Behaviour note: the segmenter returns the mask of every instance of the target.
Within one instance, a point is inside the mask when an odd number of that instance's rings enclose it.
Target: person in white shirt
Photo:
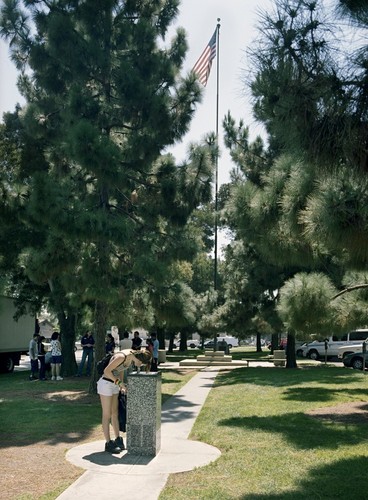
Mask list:
[[[37,376],[39,367],[38,364],[38,344],[39,334],[35,333],[29,344],[29,352],[31,367],[31,371],[30,380],[35,380],[39,378]]]
[[[151,367],[151,371],[154,372],[158,371],[158,361],[159,341],[158,341],[156,333],[152,333],[151,335],[151,339],[153,348],[152,352],[153,358]]]
[[[61,344],[59,338],[59,332],[53,332],[50,343],[50,348],[52,356],[51,363],[51,373],[52,375],[51,380],[55,380],[59,381],[64,379],[60,375],[61,369],[62,355]]]
[[[132,341],[129,338],[129,333],[128,331],[124,331],[123,335],[123,339],[120,341],[119,346],[121,351],[126,349],[130,349],[132,345]]]

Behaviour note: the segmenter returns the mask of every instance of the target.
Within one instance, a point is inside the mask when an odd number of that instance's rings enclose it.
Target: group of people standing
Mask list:
[[[44,343],[45,337],[36,332],[29,343],[29,353],[31,365],[31,371],[30,380],[47,380],[46,375],[47,367],[50,363],[51,369],[51,380],[64,380],[61,376],[61,369],[62,355],[60,338],[60,334],[54,330],[51,338],[49,351],[46,351]],[[87,331],[83,336],[81,340],[82,356],[76,376],[81,377],[86,364],[86,377],[91,375],[93,360],[95,341],[91,331]],[[132,340],[129,337],[129,331],[124,331],[123,338],[119,343],[120,352],[126,349],[130,349],[137,351],[141,349],[142,345],[142,339],[137,331],[134,332]],[[157,371],[158,367],[158,356],[159,342],[154,332],[147,340],[147,349],[152,355],[151,371]],[[116,343],[113,336],[110,332],[106,338],[105,349],[106,353],[114,354],[116,347]],[[50,359],[47,360],[48,353],[50,353]]]
[[[86,362],[87,362],[86,369],[86,376],[90,376],[92,367],[95,341],[91,332],[87,331],[81,340],[82,351],[82,356],[77,375],[78,377],[82,376]],[[130,337],[130,332],[125,331],[119,344],[120,352],[129,349],[136,351],[140,350],[142,346],[142,339],[140,336],[139,331],[135,331],[131,340]],[[153,332],[147,340],[147,349],[152,355],[151,371],[157,371],[158,367],[158,358],[159,342],[156,335]],[[113,335],[110,333],[106,335],[105,350],[106,354],[114,354],[117,346]]]
[[[29,344],[29,353],[31,365],[31,369],[30,380],[34,380],[38,379],[42,381],[47,380],[46,373],[47,365],[50,364],[51,370],[51,380],[63,380],[60,374],[61,372],[61,365],[62,355],[60,338],[59,333],[55,331],[51,336],[50,345],[50,350],[47,352],[44,344],[45,338],[38,333],[35,333]],[[48,363],[46,359],[48,352],[50,353],[50,362]]]

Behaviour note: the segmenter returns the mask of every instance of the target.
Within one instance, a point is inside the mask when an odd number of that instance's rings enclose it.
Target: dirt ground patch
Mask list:
[[[322,420],[348,424],[368,424],[368,403],[364,402],[355,402],[353,403],[344,403],[331,407],[320,408],[309,411],[307,414],[315,418]]]
[[[103,437],[101,427],[90,431],[87,439],[81,439],[79,434],[68,433],[67,435],[60,433],[53,434],[52,439],[34,442],[29,439],[25,431],[23,437],[25,441],[20,444],[19,435],[16,440],[11,433],[1,432],[0,487],[0,500],[37,500],[45,494],[51,491],[58,490],[60,494],[65,488],[83,474],[84,470],[74,466],[65,459],[66,452],[73,447],[87,441],[101,440]],[[32,394],[32,399],[43,400],[73,404],[80,402],[82,406],[96,403],[96,396],[88,394],[85,390],[53,390],[44,392],[42,387],[35,385]],[[16,391],[12,391],[12,398],[21,399],[24,395],[24,391]]]
[[[39,443],[36,445],[30,445],[22,448],[16,447],[12,447],[2,450],[1,454],[2,456],[0,468],[1,480],[1,487],[0,498],[3,500],[7,499],[12,500],[22,498],[31,500],[40,498],[40,496],[53,489],[59,485],[74,481],[81,475],[81,471],[77,468],[66,462],[64,457],[65,453],[65,444],[63,443],[53,446],[49,446],[46,444]]]
[[[66,452],[75,445],[62,440],[62,435],[59,435],[60,441],[56,444],[52,444],[45,442],[39,442],[36,444],[26,444],[22,447],[16,446],[3,448],[1,451],[0,474],[0,500],[35,500],[40,498],[44,494],[58,488],[65,488],[83,474],[84,470],[74,466],[65,459]],[[89,436],[88,441],[101,440],[103,432],[99,429]],[[82,444],[81,440],[78,444]]]

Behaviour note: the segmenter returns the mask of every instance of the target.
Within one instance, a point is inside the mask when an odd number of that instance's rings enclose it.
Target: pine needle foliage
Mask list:
[[[19,88],[28,103],[18,114],[22,130],[23,169],[29,185],[25,207],[27,223],[45,228],[43,246],[28,254],[28,265],[38,280],[49,280],[57,276],[74,301],[96,301],[95,311],[98,348],[102,350],[108,316],[112,310],[123,307],[136,290],[148,284],[148,291],[163,281],[167,267],[178,257],[194,255],[195,239],[182,237],[192,211],[211,197],[212,165],[211,148],[205,144],[182,166],[177,166],[173,158],[164,155],[165,148],[178,142],[188,129],[196,104],[201,100],[201,90],[194,74],[182,77],[181,72],[187,46],[184,29],[178,29],[169,43],[166,39],[169,26],[178,14],[179,0],[62,0],[55,2],[32,0],[23,2],[8,0],[1,7],[1,35],[9,41],[12,57],[20,71]],[[65,243],[56,249],[57,241]]]

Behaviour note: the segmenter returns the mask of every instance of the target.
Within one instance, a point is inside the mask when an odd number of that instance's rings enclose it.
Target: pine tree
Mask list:
[[[261,259],[286,271],[286,278],[298,270],[326,272],[333,286],[320,289],[325,304],[333,301],[332,287],[342,287],[344,271],[351,266],[367,266],[367,215],[365,202],[367,189],[366,175],[367,161],[366,144],[367,92],[367,49],[363,44],[358,50],[345,45],[343,50],[335,45],[330,35],[332,31],[321,2],[277,0],[274,11],[262,14],[258,40],[249,51],[253,62],[253,72],[250,85],[254,101],[254,112],[257,119],[262,122],[268,133],[269,148],[265,151],[259,141],[248,145],[248,136],[241,122],[238,130],[230,116],[226,119],[227,143],[238,168],[236,183],[227,206],[227,216],[238,237],[247,245],[253,243]],[[335,4],[343,7],[343,14],[349,13],[361,29],[367,25],[366,1],[340,1]],[[288,293],[294,283],[291,279],[282,289],[287,297],[283,306],[290,316],[289,321],[300,327],[303,322],[289,300],[293,293]],[[331,302],[329,310],[336,314],[327,314],[316,307],[314,327],[326,317],[347,326],[342,306],[338,317]],[[302,286],[298,290],[307,293],[315,281],[315,275],[303,274]],[[334,25],[343,30],[344,26],[335,16]]]
[[[81,301],[95,301],[95,325],[97,340],[97,356],[101,356],[110,309],[130,295],[140,281],[154,276],[158,281],[166,266],[159,261],[163,249],[170,256],[171,227],[183,227],[195,205],[210,198],[211,167],[207,148],[197,154],[190,164],[178,168],[170,156],[162,157],[165,148],[179,140],[187,130],[196,104],[200,99],[200,90],[193,74],[181,79],[180,71],[186,52],[185,32],[180,28],[169,45],[165,40],[168,28],[178,11],[178,0],[79,1],[75,0],[52,2],[31,0],[26,2],[23,11],[17,1],[7,1],[2,8],[2,33],[11,43],[12,55],[21,72],[18,86],[28,102],[22,119],[27,133],[34,138],[40,152],[38,165],[32,164],[32,183],[28,204],[34,220],[47,228],[50,252],[43,264],[45,279],[64,263],[69,264],[63,275],[71,287],[69,292]],[[71,284],[73,269],[77,283]],[[30,26],[27,16],[31,17],[34,24]]]

